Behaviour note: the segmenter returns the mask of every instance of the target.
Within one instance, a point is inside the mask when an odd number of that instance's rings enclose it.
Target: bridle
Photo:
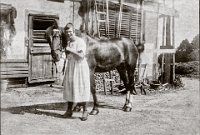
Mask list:
[[[52,39],[52,43],[53,41],[57,36],[58,34],[60,38],[60,43],[59,44],[60,48],[54,49],[53,48],[51,44],[51,50],[54,51],[58,50],[62,51],[62,37],[61,32],[57,29],[53,29]]]
[[[63,49],[62,44],[62,37],[61,32],[57,29],[53,29],[51,40],[50,49],[51,47],[51,52],[53,60],[54,61],[56,61],[55,58],[56,60],[55,55],[57,55],[55,52],[59,51],[60,53],[61,51],[60,56],[61,58],[62,56]],[[53,47],[54,42],[53,44],[54,40],[58,37],[60,37],[59,40],[59,41],[58,45],[54,46]],[[57,47],[58,46],[60,47]]]

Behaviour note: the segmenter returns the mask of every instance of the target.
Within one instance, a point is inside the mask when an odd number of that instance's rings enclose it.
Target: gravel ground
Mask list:
[[[180,135],[200,135],[200,121],[199,86],[199,79],[189,78],[182,78],[186,87],[174,90],[158,91],[148,91],[146,96],[139,94],[134,97],[133,108],[131,112],[123,112],[121,109],[125,101],[125,95],[121,95],[120,93],[114,93],[114,95],[104,95],[103,92],[98,92],[98,97],[100,104],[100,113],[95,116],[89,116],[87,121],[81,121],[80,118],[83,112],[75,112],[72,118],[66,119],[60,117],[65,111],[66,105],[62,98],[62,87],[50,87],[47,85],[43,85],[35,87],[21,88],[13,88],[1,94],[1,135],[114,135]],[[92,97],[89,106],[90,111],[92,108]]]

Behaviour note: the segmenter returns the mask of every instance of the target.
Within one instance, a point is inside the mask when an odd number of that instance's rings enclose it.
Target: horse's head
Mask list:
[[[62,53],[62,49],[65,42],[63,42],[64,37],[63,39],[63,37],[62,30],[57,27],[56,28],[54,24],[52,27],[51,25],[48,29],[47,27],[46,33],[45,31],[46,38],[50,46],[51,51],[51,55],[53,59],[54,62],[56,62],[60,60]]]

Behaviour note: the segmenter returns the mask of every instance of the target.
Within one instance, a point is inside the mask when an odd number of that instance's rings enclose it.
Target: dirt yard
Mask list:
[[[138,95],[134,96],[134,102],[132,112],[123,112],[121,109],[125,100],[125,96],[118,93],[111,95],[105,95],[101,92],[98,93],[98,96],[100,104],[100,113],[96,116],[89,116],[88,120],[83,122],[79,118],[83,112],[77,112],[73,114],[73,118],[69,119],[66,119],[59,117],[65,112],[66,106],[62,98],[62,87],[49,87],[49,85],[44,85],[35,87],[21,88],[13,88],[1,94],[1,135],[124,135],[196,135],[200,135],[200,111],[199,96],[200,98],[199,89],[199,79],[186,78],[182,78],[185,85],[185,87],[181,89],[173,90],[147,92],[147,96],[141,95],[138,90]],[[90,111],[92,108],[92,98],[89,107]]]

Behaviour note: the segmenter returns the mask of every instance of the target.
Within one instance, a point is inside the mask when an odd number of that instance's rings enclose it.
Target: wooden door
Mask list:
[[[28,27],[29,48],[28,53],[29,51],[29,59],[28,57],[29,63],[29,75],[28,82],[30,83],[34,83],[51,81],[55,81],[56,77],[56,72],[54,63],[52,62],[52,58],[50,53],[51,51],[46,39],[45,38],[45,31],[48,27],[52,25],[54,20],[59,18],[55,16],[44,16],[32,14],[30,14],[28,18],[29,18]]]

